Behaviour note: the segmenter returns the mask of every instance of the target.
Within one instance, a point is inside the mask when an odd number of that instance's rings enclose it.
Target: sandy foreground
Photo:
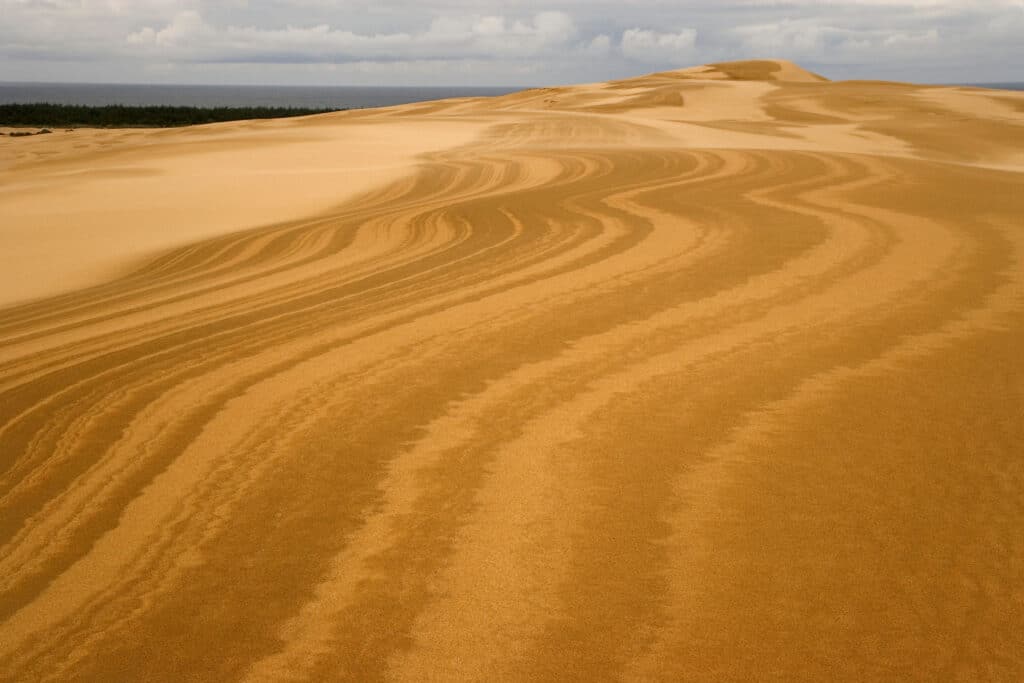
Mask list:
[[[763,61],[702,67],[622,81],[279,121],[233,123],[178,130],[78,131],[0,141],[0,680],[6,681],[1017,680],[1024,680],[1024,93],[871,82],[827,82],[789,63]]]

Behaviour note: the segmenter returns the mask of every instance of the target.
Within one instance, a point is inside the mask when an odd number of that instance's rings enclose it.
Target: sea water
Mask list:
[[[96,106],[108,105],[228,107],[285,107],[351,109],[387,106],[457,97],[494,96],[517,91],[522,87],[389,87],[355,86],[261,86],[102,84],[18,83],[0,82],[0,104],[21,103],[44,103]],[[973,87],[1024,90],[1024,82],[968,84]]]
[[[25,103],[43,103],[96,106],[110,105],[226,107],[285,107],[350,109],[387,106],[456,97],[491,96],[505,94],[523,89],[512,87],[447,87],[269,86],[170,85],[31,83],[0,83],[0,104]]]

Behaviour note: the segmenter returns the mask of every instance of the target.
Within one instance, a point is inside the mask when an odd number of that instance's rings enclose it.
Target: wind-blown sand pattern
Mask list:
[[[624,81],[271,122],[249,122],[170,131],[85,131],[0,142],[0,490],[0,679],[13,681],[636,680],[1021,680],[1024,666],[1024,96],[1007,92],[868,82],[829,83],[786,62],[720,64]]]

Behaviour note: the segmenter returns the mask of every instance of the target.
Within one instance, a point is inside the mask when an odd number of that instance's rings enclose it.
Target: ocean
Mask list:
[[[1011,90],[1020,91],[1024,91],[1024,82],[1013,82],[1009,83],[990,83],[968,84],[971,87],[977,87],[995,89]]]
[[[247,107],[254,106],[349,109],[387,106],[455,97],[492,96],[518,91],[522,87],[374,87],[352,86],[258,86],[102,84],[38,83],[20,83],[0,82],[0,104],[39,103],[97,106],[118,104],[123,105],[150,106]]]
[[[114,104],[146,106],[151,105],[212,107],[253,106],[351,109],[386,106],[454,97],[492,96],[505,94],[523,89],[519,87],[380,87],[354,86],[262,86],[99,84],[43,83],[20,83],[0,82],[0,104],[23,103],[41,103],[98,106]],[[1024,90],[1024,83],[969,84],[976,87]]]

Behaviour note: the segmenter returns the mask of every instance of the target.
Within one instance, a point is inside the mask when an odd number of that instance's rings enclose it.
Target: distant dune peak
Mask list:
[[[807,70],[790,61],[774,59],[761,59],[715,63],[667,72],[663,74],[687,78],[721,80],[746,81],[816,82],[826,82],[827,78]]]

